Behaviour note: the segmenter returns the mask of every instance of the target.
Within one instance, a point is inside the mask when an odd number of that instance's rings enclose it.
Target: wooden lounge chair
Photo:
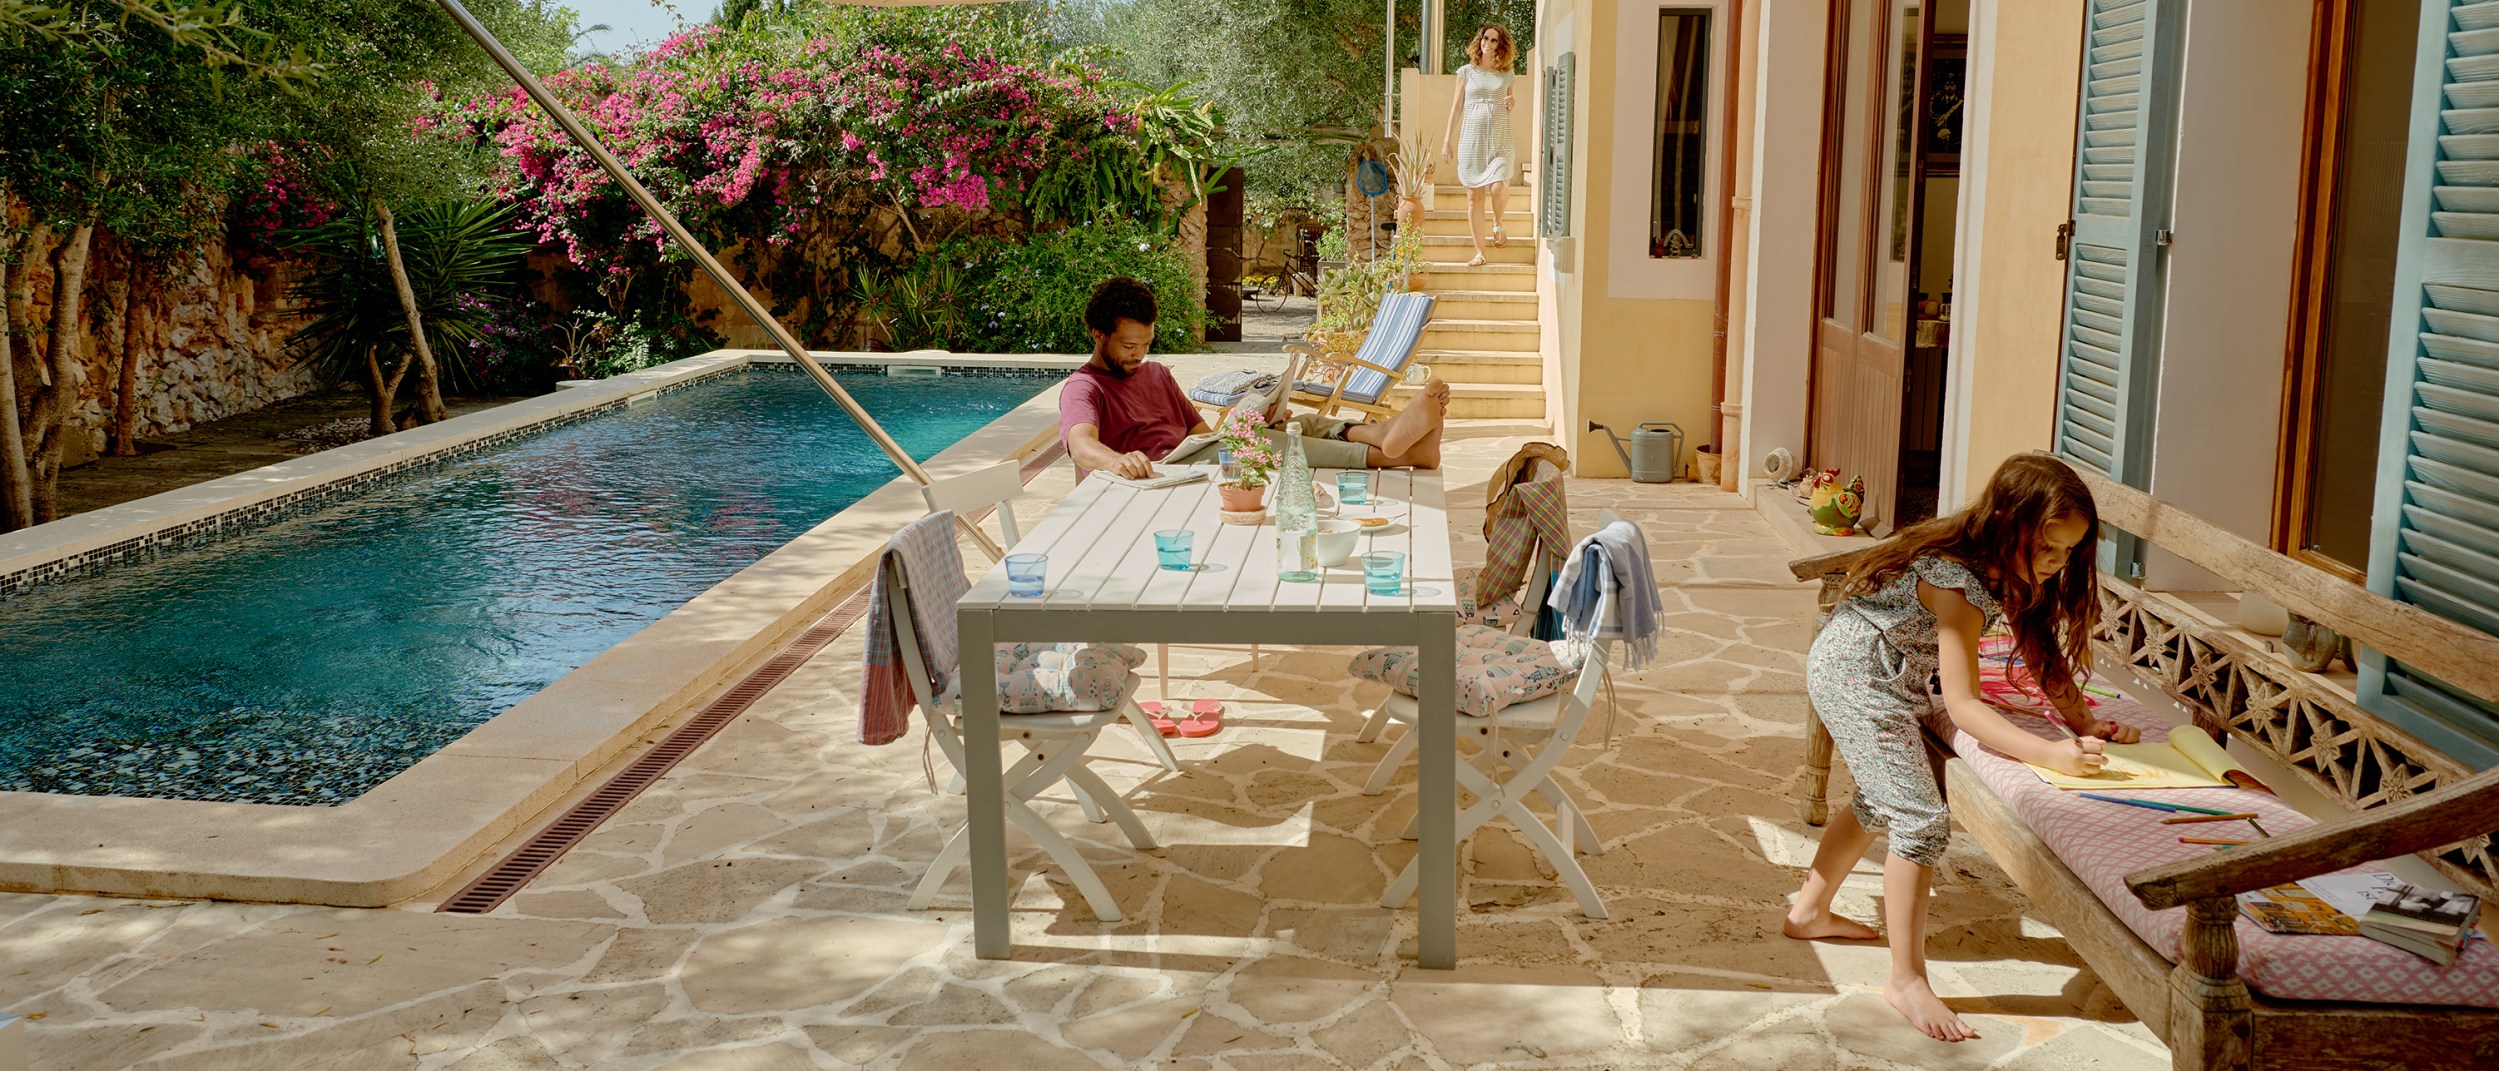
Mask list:
[[[1334,383],[1298,380],[1299,370],[1327,356],[1303,345],[1288,345],[1283,349],[1292,356],[1282,379],[1292,385],[1285,399],[1314,409],[1326,417],[1346,408],[1374,416],[1386,416],[1396,409],[1385,401],[1388,393],[1404,379],[1436,300],[1429,294],[1403,293],[1387,295],[1355,355],[1336,361],[1346,366]],[[1248,392],[1236,388],[1216,389],[1203,379],[1186,392],[1194,404],[1214,415],[1239,402]]]
[[[2184,908],[2175,961],[2140,935],[2076,870],[2093,871],[2093,859],[2063,860],[1966,759],[1946,749],[1944,786],[1952,815],[2029,896],[2033,913],[2052,925],[2140,1019],[2170,1046],[2179,1071],[2400,1068],[2410,1071],[2499,1067],[2499,1010],[2455,1004],[2286,999],[2251,989],[2243,963],[2236,895],[2415,852],[2459,885],[2493,903],[2493,832],[2499,830],[2499,769],[2473,772],[2175,599],[2103,576],[2104,625],[2094,644],[2099,663],[2154,680],[2209,733],[2282,764],[2313,786],[2358,808],[2344,817],[2233,849],[2123,873],[2123,886],[2149,912]],[[2469,687],[2499,679],[2499,640],[2380,596],[2257,546],[2131,488],[2084,471],[2105,525],[2124,530],[2411,666]],[[1806,764],[1798,785],[1801,817],[1816,826],[1826,819],[1832,739],[1808,703]],[[1870,547],[1790,562],[1797,579],[1820,582],[1823,613],[1837,604],[1842,581]],[[2357,941],[2361,938],[2289,938],[2301,942]],[[2485,909],[2482,925],[2487,933],[2498,914]]]

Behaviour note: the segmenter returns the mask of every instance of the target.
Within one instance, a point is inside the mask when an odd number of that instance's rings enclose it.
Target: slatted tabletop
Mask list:
[[[956,607],[962,650],[976,651],[999,641],[1413,645],[1422,653],[1418,706],[1443,716],[1421,718],[1417,727],[1421,827],[1418,963],[1444,969],[1455,965],[1455,734],[1452,673],[1457,596],[1442,480],[1438,472],[1377,471],[1369,504],[1336,510],[1341,516],[1383,515],[1389,524],[1357,535],[1353,556],[1308,582],[1288,582],[1278,576],[1275,527],[1222,524],[1213,480],[1145,491],[1096,474],[1083,482],[1029,529],[1009,553],[1041,553],[1049,557],[1041,596],[1012,596],[1003,568],[993,567],[973,585]],[[1011,956],[995,683],[980,673],[964,679],[976,954],[993,959]],[[1406,582],[1396,595],[1368,592],[1358,556],[1371,550],[1406,553]],[[1194,531],[1192,570],[1160,569],[1153,532],[1183,528]],[[1321,488],[1334,488],[1335,469],[1313,473]]]
[[[959,605],[1006,615],[1044,617],[1097,610],[1232,613],[1269,611],[1367,613],[1456,610],[1457,602],[1440,476],[1435,472],[1377,472],[1371,504],[1337,510],[1337,514],[1385,516],[1391,522],[1376,531],[1357,534],[1354,555],[1340,566],[1322,568],[1315,582],[1289,582],[1278,578],[1275,525],[1228,525],[1219,520],[1213,481],[1143,491],[1097,475],[1083,482],[1029,531],[1011,552],[1048,555],[1044,595],[1025,599],[1010,595],[1003,570],[994,569],[975,583]],[[1371,594],[1366,588],[1358,556],[1374,550],[1406,553],[1408,584],[1396,595]],[[1160,569],[1153,533],[1172,529],[1192,530],[1197,568],[1186,572]],[[1335,470],[1316,470],[1319,486],[1333,488]]]

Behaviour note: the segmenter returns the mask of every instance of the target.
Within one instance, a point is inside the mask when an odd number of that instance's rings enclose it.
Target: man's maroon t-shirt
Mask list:
[[[1073,373],[1061,391],[1059,428],[1063,443],[1072,428],[1082,423],[1095,425],[1101,443],[1119,453],[1140,452],[1157,461],[1183,440],[1200,418],[1164,364],[1147,360],[1126,378],[1115,377],[1087,365]]]

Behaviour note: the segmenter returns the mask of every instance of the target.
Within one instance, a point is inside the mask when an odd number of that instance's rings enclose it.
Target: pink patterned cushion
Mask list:
[[[1555,693],[1569,683],[1573,671],[1556,659],[1550,642],[1515,636],[1490,626],[1467,624],[1458,626],[1455,648],[1456,709],[1462,713],[1488,718],[1507,706]],[[1416,695],[1414,680],[1418,659],[1414,648],[1376,648],[1355,657],[1348,670],[1353,676],[1389,685],[1398,692],[1410,696]]]
[[[2158,812],[2091,800],[2050,787],[2024,764],[1990,749],[1954,727],[1939,705],[1927,722],[1973,770],[2130,929],[2173,963],[2179,958],[2184,908],[2151,911],[2125,889],[2124,875],[2152,866],[2199,857],[2212,848],[2178,843],[2179,835],[2240,835],[2212,832],[2229,824],[2162,826]],[[2240,973],[2252,988],[2274,999],[2499,1007],[2499,951],[2488,940],[2475,940],[2453,964],[2442,969],[2425,959],[2366,938],[2274,934],[2242,916],[2236,924]],[[2141,794],[2161,801],[2258,813],[2267,832],[2279,837],[2317,824],[2272,795],[2244,789],[2158,790]],[[2095,711],[2102,718],[2138,727],[2147,741],[2166,740],[2170,722],[2136,701],[2098,698]],[[2012,723],[2048,740],[2062,737],[2043,717],[2006,712]],[[2346,872],[2383,869],[2365,865]]]

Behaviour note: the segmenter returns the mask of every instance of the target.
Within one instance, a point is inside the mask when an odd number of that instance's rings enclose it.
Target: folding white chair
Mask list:
[[[1457,816],[1456,835],[1462,840],[1496,816],[1508,818],[1548,861],[1589,919],[1609,918],[1605,905],[1576,859],[1577,853],[1602,854],[1605,848],[1581,809],[1552,775],[1584,725],[1603,685],[1616,619],[1617,590],[1610,571],[1601,571],[1596,618],[1599,623],[1571,690],[1508,706],[1487,718],[1459,715],[1459,740],[1479,743],[1473,755],[1456,769],[1457,784],[1475,800]],[[1415,750],[1416,699],[1392,691],[1379,710],[1408,727],[1377,766],[1363,792],[1378,796]],[[1382,896],[1383,907],[1398,908],[1414,893],[1417,882],[1416,864],[1410,863]],[[1541,795],[1554,807],[1559,831],[1548,827],[1523,805],[1529,793]],[[1400,835],[1408,840],[1416,837],[1419,815]],[[1506,781],[1497,777],[1504,765],[1511,771]]]
[[[1012,504],[1023,488],[1020,462],[1005,461],[981,469],[935,481],[920,488],[929,511],[951,510],[977,523],[979,510],[994,510],[1003,538],[1000,547],[1012,548],[1020,539],[1020,531]],[[1148,746],[1165,769],[1174,773],[1181,770],[1175,754],[1143,710],[1130,703],[1122,713],[1143,736]],[[1162,663],[1164,699],[1168,699],[1168,662],[1161,646],[1157,646],[1158,658]],[[950,788],[954,793],[963,790],[959,773]]]
[[[1036,841],[1077,887],[1099,920],[1112,923],[1123,919],[1117,904],[1086,859],[1030,806],[1031,800],[1064,780],[1089,822],[1115,821],[1138,851],[1154,850],[1156,842],[1120,796],[1085,765],[1086,753],[1102,730],[1135,711],[1133,679],[1117,710],[1001,715],[1000,740],[1021,746],[1026,754],[1003,773],[1006,821]],[[962,711],[941,705],[931,693],[932,674],[915,623],[911,579],[896,559],[885,564],[889,606],[914,699],[931,736],[959,774],[966,764]],[[925,909],[953,872],[966,863],[970,846],[968,821],[945,844],[907,903],[911,910]],[[993,672],[991,660],[986,654],[960,661],[957,672]],[[953,614],[953,605],[924,607],[931,614]]]
[[[1547,571],[1531,567],[1518,594],[1519,615],[1506,629],[1510,634],[1523,637],[1531,636],[1548,592],[1550,577]],[[1387,706],[1383,705],[1370,713],[1364,725],[1355,738],[1357,742],[1368,743],[1376,741],[1393,719]]]

